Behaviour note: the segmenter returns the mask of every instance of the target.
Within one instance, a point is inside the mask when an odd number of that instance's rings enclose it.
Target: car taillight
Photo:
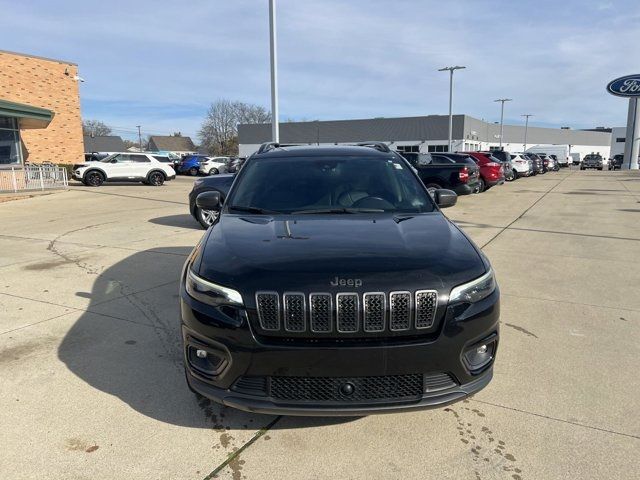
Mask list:
[[[463,167],[459,172],[459,180],[463,183],[467,183],[469,176],[468,168],[467,167]]]
[[[491,167],[501,167],[501,164],[494,162],[490,162],[486,164],[486,166]]]

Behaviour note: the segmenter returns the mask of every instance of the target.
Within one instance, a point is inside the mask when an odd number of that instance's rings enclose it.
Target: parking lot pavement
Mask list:
[[[584,172],[564,170],[506,184],[479,195],[460,198],[457,206],[446,211],[483,249],[494,265],[502,293],[501,343],[492,384],[467,401],[436,410],[355,418],[305,418],[252,415],[196,399],[186,388],[181,364],[177,296],[178,276],[187,254],[203,233],[187,213],[186,196],[194,179],[181,177],[159,189],[140,185],[108,185],[95,189],[74,185],[69,191],[0,204],[0,416],[1,434],[0,469],[4,478],[92,479],[137,478],[179,479],[364,478],[480,479],[635,478],[640,467],[640,381],[635,373],[640,352],[640,258],[640,175],[628,172]]]

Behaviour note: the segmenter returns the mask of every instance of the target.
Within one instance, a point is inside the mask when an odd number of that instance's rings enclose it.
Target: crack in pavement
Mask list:
[[[542,414],[507,406],[480,400],[471,397],[468,401],[487,405],[533,416],[559,422],[589,429],[612,434],[640,440],[640,435],[635,435],[594,426],[567,420]]]

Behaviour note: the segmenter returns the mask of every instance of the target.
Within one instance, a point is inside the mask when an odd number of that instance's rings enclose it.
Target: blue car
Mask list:
[[[203,155],[186,155],[182,160],[177,163],[176,168],[176,174],[183,174],[193,176],[197,176],[200,168],[200,164],[206,156]]]

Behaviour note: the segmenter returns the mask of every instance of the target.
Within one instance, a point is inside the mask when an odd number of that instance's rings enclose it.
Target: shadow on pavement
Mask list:
[[[235,430],[253,430],[261,428],[273,421],[275,417],[248,413],[225,407],[193,394],[186,385],[182,360],[178,296],[178,281],[183,263],[193,247],[163,247],[136,253],[104,270],[97,277],[90,292],[77,292],[78,296],[90,298],[90,305],[65,336],[58,350],[58,356],[75,375],[96,389],[118,398],[139,413],[159,421],[180,426],[213,429],[229,438]],[[334,424],[354,420],[358,417],[336,418],[314,418],[292,417],[285,428],[300,428]],[[114,417],[119,423],[127,420]],[[278,428],[279,421],[272,428]]]
[[[150,223],[167,226],[175,227],[188,228],[200,230],[204,230],[196,220],[191,215],[187,214],[177,214],[149,219]]]

